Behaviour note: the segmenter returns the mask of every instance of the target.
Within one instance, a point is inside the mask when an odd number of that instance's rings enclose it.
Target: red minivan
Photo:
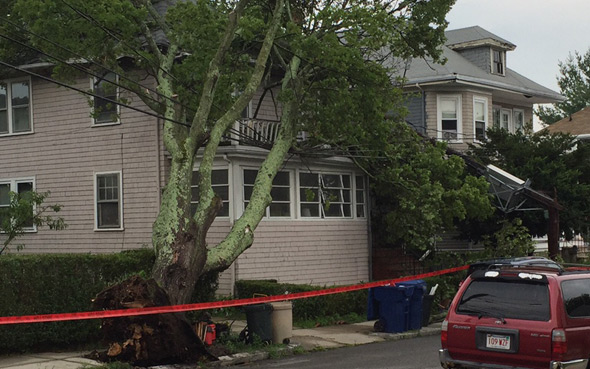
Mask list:
[[[446,319],[442,322],[440,360],[442,368],[498,368],[589,369],[590,349],[590,271],[571,272],[540,267],[510,267],[493,270],[480,270],[473,273],[463,282],[451,304]]]

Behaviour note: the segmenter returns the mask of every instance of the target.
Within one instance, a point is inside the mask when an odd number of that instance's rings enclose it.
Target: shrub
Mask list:
[[[335,315],[345,316],[350,313],[355,313],[361,315],[366,314],[368,294],[367,290],[360,290],[351,292],[293,300],[293,320],[307,320],[326,316]],[[278,283],[272,280],[241,280],[236,282],[237,298],[250,298],[257,294],[270,295],[279,295],[289,293],[306,292],[321,289],[317,286],[297,284]]]
[[[143,249],[104,255],[70,254],[17,255],[3,255],[0,259],[0,316],[10,316],[91,311],[91,299],[103,289],[131,274],[147,274],[151,270],[154,260],[153,250]],[[81,344],[98,341],[100,337],[100,320],[85,320],[81,321],[8,325],[0,326],[0,352],[10,352],[51,348],[70,348]]]

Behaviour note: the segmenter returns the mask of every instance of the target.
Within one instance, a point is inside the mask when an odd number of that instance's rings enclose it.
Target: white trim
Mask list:
[[[513,131],[511,132],[515,133],[518,131],[516,126],[515,115],[517,113],[521,113],[522,115],[522,125],[521,129],[524,130],[525,122],[525,113],[524,109],[518,108],[513,108],[512,111],[513,118],[512,116]]]
[[[437,138],[441,140],[445,140],[443,133],[442,124],[442,120],[441,99],[455,100],[457,126],[456,131],[457,139],[449,139],[448,142],[453,143],[459,143],[463,142],[462,117],[462,94],[437,94]]]
[[[122,170],[115,171],[95,172],[93,176],[94,200],[94,231],[102,232],[109,231],[124,231],[123,199],[123,179]],[[118,188],[119,196],[118,200],[119,204],[119,227],[107,228],[98,228],[98,211],[97,180],[98,176],[103,175],[108,175],[110,174],[118,174]]]
[[[270,221],[291,220],[295,219],[295,215],[294,208],[295,207],[294,200],[295,196],[294,195],[295,188],[293,180],[294,174],[294,170],[285,169],[279,170],[279,172],[287,173],[289,180],[289,202],[290,216],[270,216],[270,205],[265,209],[265,213],[263,217],[265,221]],[[240,166],[241,177],[241,184],[240,182],[241,192],[240,191],[241,197],[240,201],[241,205],[241,214],[243,214],[246,208],[245,203],[245,181],[244,170],[260,171],[260,167],[250,166]],[[281,202],[277,202],[274,204],[287,204],[283,201]],[[283,185],[280,185],[281,188],[287,188]],[[251,184],[252,188],[255,184]],[[272,184],[271,188],[275,186]]]
[[[0,184],[9,184],[10,188],[9,191],[13,192],[17,192],[17,185],[20,183],[28,183],[28,182],[32,183],[32,190],[36,192],[36,179],[33,175],[33,177],[23,177],[7,179],[0,179]],[[32,228],[24,228],[24,233],[37,233],[37,228],[34,223]],[[33,208],[33,212],[37,211],[35,205]]]
[[[494,75],[498,75],[505,76],[506,72],[506,51],[504,50],[499,50],[496,48],[490,47],[490,73]],[[495,66],[494,57],[494,52],[497,52],[495,51],[499,52],[501,65],[502,65],[502,73],[498,73],[494,71],[494,64]]]
[[[32,81],[30,77],[20,77],[22,78],[1,79],[0,83],[5,84],[7,93],[6,98],[6,108],[8,129],[8,133],[0,133],[0,137],[14,136],[25,135],[34,133],[33,116],[33,94]],[[18,83],[21,82],[28,82],[28,94],[29,100],[28,104],[29,116],[29,122],[30,128],[28,131],[20,132],[13,132],[12,105],[12,89],[11,87],[13,83]]]
[[[107,122],[97,123],[95,117],[93,116],[94,110],[94,103],[95,97],[93,96],[91,97],[93,104],[91,108],[91,127],[98,127],[118,125],[122,123],[120,117],[121,112],[120,105],[116,105],[117,114],[117,118],[115,121],[111,121]],[[97,82],[97,78],[92,76],[90,79],[90,87],[91,91],[96,92],[95,87]],[[120,95],[120,91],[119,86],[115,86],[116,90],[116,95],[118,99]],[[115,73],[115,83],[119,84],[119,75]],[[114,74],[111,72],[105,74],[105,76],[108,74]]]
[[[475,110],[476,103],[484,103],[484,139],[486,136],[486,132],[489,126],[488,98],[483,96],[479,96],[473,95],[473,112],[472,116],[473,120],[473,142],[482,142],[477,138],[476,127]]]

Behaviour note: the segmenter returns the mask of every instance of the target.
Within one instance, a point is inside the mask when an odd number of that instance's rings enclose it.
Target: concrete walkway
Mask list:
[[[291,343],[287,348],[291,350],[298,346],[307,351],[318,349],[328,349],[354,345],[360,345],[390,340],[405,339],[420,336],[440,334],[440,323],[434,323],[419,330],[400,333],[381,333],[373,331],[374,320],[368,322],[321,327],[310,329],[293,329]],[[0,369],[10,368],[15,369],[78,369],[83,367],[91,368],[102,364],[82,357],[88,352],[72,352],[70,353],[49,353],[27,354],[15,356],[0,356]],[[269,353],[259,352],[221,357],[219,362],[210,366],[213,367],[237,365],[246,362],[266,359]],[[195,366],[178,365],[174,366],[157,366],[152,369],[186,369],[195,368]],[[246,324],[241,321],[235,321],[231,327],[234,332],[240,332]]]

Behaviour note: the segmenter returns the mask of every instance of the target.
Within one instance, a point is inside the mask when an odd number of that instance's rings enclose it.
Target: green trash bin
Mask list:
[[[272,326],[271,319],[272,305],[264,303],[262,304],[249,305],[243,306],[246,314],[247,326],[246,343],[253,343],[255,336],[259,337],[262,342],[269,343],[272,341]]]

